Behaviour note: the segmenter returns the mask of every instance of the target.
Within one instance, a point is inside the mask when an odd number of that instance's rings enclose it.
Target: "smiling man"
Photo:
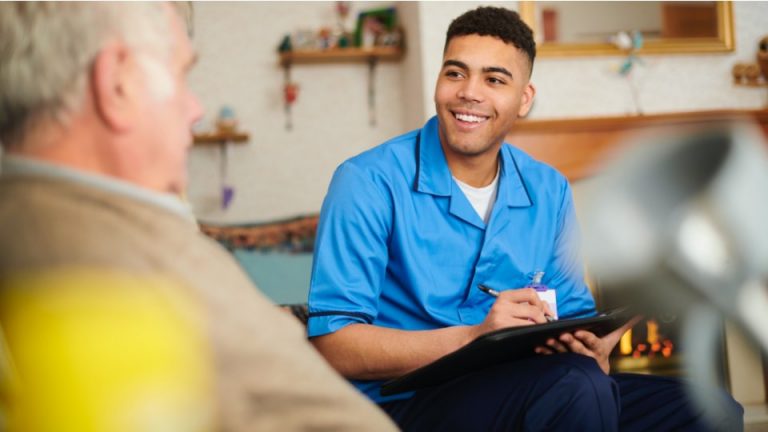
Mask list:
[[[435,92],[436,115],[420,129],[393,139],[343,163],[335,173],[321,211],[309,299],[309,334],[319,351],[363,392],[380,404],[404,430],[571,430],[582,431],[695,429],[703,426],[675,380],[624,375],[609,376],[608,355],[627,326],[601,338],[587,332],[565,334],[541,351],[552,355],[537,356],[474,373],[434,388],[387,397],[379,395],[382,382],[419,368],[495,329],[546,322],[549,315],[567,318],[595,315],[595,304],[584,281],[576,241],[576,223],[569,184],[561,174],[503,141],[518,119],[529,112],[536,92],[530,78],[536,49],[531,32],[514,11],[482,6],[455,19],[448,29],[442,65]],[[528,285],[535,280],[556,290],[556,311],[543,302]],[[496,299],[478,288],[481,284],[501,291]],[[739,407],[733,424],[723,415],[724,426],[739,427]]]

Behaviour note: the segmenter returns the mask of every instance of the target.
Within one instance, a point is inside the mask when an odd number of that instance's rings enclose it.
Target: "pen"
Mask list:
[[[484,285],[480,284],[478,288],[485,293],[495,298],[496,298],[500,295],[499,291],[495,290]],[[545,314],[545,317],[548,322],[554,322],[555,320],[553,317]]]
[[[478,287],[480,290],[491,296],[495,298],[499,296],[499,292],[484,285],[480,284]]]

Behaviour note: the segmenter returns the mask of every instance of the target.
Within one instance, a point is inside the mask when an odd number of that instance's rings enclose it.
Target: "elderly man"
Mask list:
[[[201,301],[208,316],[216,370],[218,406],[222,430],[394,430],[387,417],[340,379],[310,347],[299,324],[260,295],[228,254],[198,232],[192,216],[176,195],[185,189],[186,153],[191,141],[190,125],[201,116],[202,108],[184,80],[196,58],[178,11],[166,3],[5,3],[0,6],[0,134],[4,150],[0,191],[0,275],[65,267],[99,268],[170,277]]]

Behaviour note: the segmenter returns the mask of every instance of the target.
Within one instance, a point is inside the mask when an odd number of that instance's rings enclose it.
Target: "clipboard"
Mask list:
[[[401,377],[385,382],[380,391],[382,396],[386,396],[438,385],[463,375],[496,365],[536,355],[534,349],[538,346],[544,346],[547,339],[554,338],[565,332],[574,332],[578,330],[587,330],[601,337],[622,326],[634,315],[626,308],[620,308],[593,317],[574,319],[567,319],[541,324],[505,328],[484,334],[465,346]]]

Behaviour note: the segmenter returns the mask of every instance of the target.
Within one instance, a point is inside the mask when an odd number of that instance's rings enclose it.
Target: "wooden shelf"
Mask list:
[[[403,54],[403,49],[399,47],[381,46],[383,47],[361,48],[347,48],[324,50],[298,50],[280,53],[280,64],[285,65],[294,63],[299,64],[325,63],[338,62],[363,62],[371,60],[384,61],[395,61],[401,59]]]
[[[193,141],[194,145],[209,144],[238,143],[243,143],[249,141],[249,134],[242,132],[231,132],[227,133],[215,132],[211,132],[207,133],[193,134]]]

